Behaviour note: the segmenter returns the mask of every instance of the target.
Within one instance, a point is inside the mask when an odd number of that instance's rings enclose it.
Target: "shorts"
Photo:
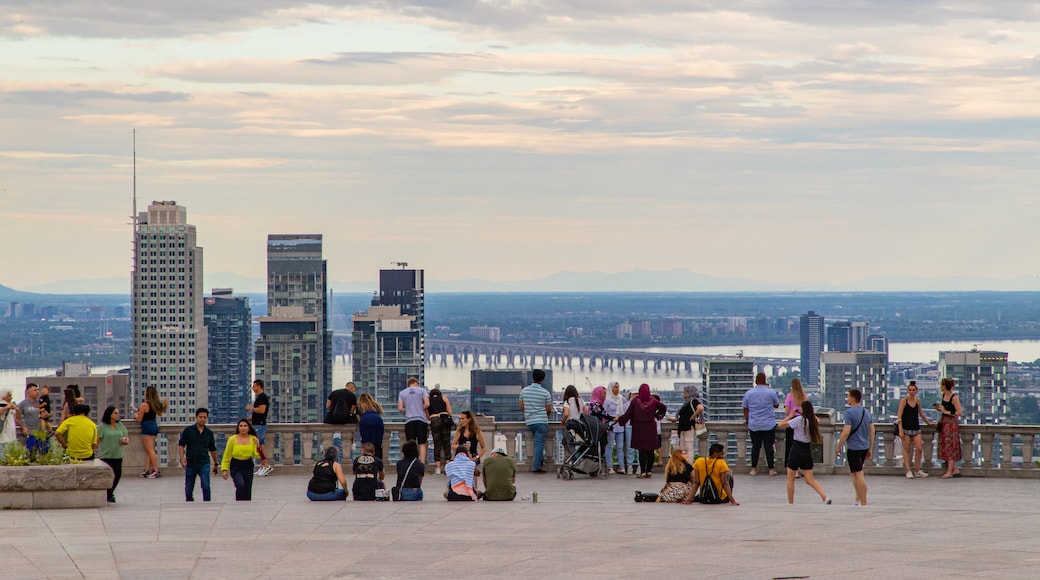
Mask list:
[[[810,443],[793,440],[792,445],[791,452],[786,462],[786,468],[794,470],[801,469],[807,471],[813,470],[813,461]]]
[[[863,468],[868,450],[853,450],[847,449],[846,454],[846,463],[848,464],[851,473],[855,473],[863,471]]]
[[[913,437],[921,434],[921,430],[903,430],[902,433],[904,435],[912,438]]]
[[[140,424],[141,434],[148,436],[157,436],[159,432],[158,426],[156,421],[142,421]]]
[[[254,425],[254,430],[256,431],[258,440],[262,446],[265,442],[265,437],[267,429],[267,424],[261,425]]]
[[[429,424],[421,420],[410,420],[405,425],[405,436],[406,440],[413,440],[420,445],[426,444],[429,436]]]

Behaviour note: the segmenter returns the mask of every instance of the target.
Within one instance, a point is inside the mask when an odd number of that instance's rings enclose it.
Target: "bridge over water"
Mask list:
[[[594,348],[559,345],[495,343],[428,338],[426,342],[426,365],[438,364],[444,368],[450,363],[458,367],[469,365],[476,368],[552,368],[571,369],[576,366],[580,369],[590,368],[617,369],[627,368],[634,372],[640,364],[643,371],[701,371],[705,359],[719,357],[721,353],[703,354],[666,353],[617,349]],[[757,372],[765,372],[774,376],[799,368],[799,359],[772,357],[753,357]]]

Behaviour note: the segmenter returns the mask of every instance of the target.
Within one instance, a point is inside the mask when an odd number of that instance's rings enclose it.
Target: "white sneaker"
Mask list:
[[[928,476],[930,475],[925,472],[922,471],[918,471],[914,473],[914,477],[919,478],[925,478],[930,477]]]
[[[907,473],[906,471],[905,477],[908,479],[912,479],[914,478],[914,474],[909,471]]]
[[[832,503],[832,502],[831,498],[827,497],[822,502],[826,505],[831,505]]]
[[[263,476],[264,474],[264,467],[262,466],[257,469],[257,470],[253,475],[258,477],[259,476]]]
[[[273,470],[273,466],[269,466],[265,467],[261,467],[259,471],[259,475],[262,476],[268,476]]]
[[[615,470],[613,468],[609,468],[607,473],[610,475],[612,475],[616,474]]]
[[[435,475],[440,475],[441,473],[441,467],[437,466],[435,469]]]

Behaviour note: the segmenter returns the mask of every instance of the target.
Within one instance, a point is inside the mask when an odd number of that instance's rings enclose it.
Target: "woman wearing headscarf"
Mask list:
[[[657,447],[658,442],[656,429],[657,421],[665,416],[667,408],[663,403],[655,399],[651,394],[649,385],[643,383],[639,388],[638,394],[623,415],[619,419],[619,424],[625,425],[631,422],[632,426],[632,447],[639,451],[640,477],[649,479],[654,461],[654,451]]]
[[[616,423],[618,417],[624,413],[624,401],[620,394],[620,387],[618,382],[610,382],[605,390],[606,396],[603,405],[603,416],[610,422],[616,422],[607,430],[607,444],[605,449],[606,461],[608,468],[608,474],[626,474],[625,439],[625,427]],[[615,462],[614,457],[615,452],[616,457],[617,470],[614,469]],[[604,387],[597,387],[598,390]],[[596,393],[594,389],[594,398]]]

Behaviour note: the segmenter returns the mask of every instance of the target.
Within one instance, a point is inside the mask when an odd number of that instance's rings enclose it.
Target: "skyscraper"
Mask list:
[[[255,345],[255,376],[265,382],[265,390],[271,400],[268,422],[321,422],[324,417],[324,403],[331,389],[332,371],[332,331],[328,328],[326,262],[322,257],[322,236],[318,234],[273,234],[268,236],[268,315],[260,318],[260,336]]]
[[[140,402],[146,387],[152,386],[171,404],[166,417],[173,423],[193,420],[195,408],[208,403],[208,337],[203,318],[203,249],[197,246],[196,227],[187,223],[186,208],[173,201],[156,201],[135,219],[133,251],[132,292],[131,397]]]
[[[822,354],[822,380],[823,404],[841,411],[845,408],[847,390],[854,388],[858,389],[863,393],[862,405],[870,411],[875,421],[882,422],[887,420],[889,413],[887,408],[888,392],[888,360],[887,353],[866,351],[857,352],[826,352]]]
[[[836,321],[827,328],[827,351],[836,352],[848,352],[854,350],[851,345],[853,344],[851,323],[847,321]]]
[[[997,425],[1006,424],[1008,413],[1008,387],[1007,382],[1008,352],[971,350],[973,351],[944,351],[939,353],[939,376],[953,378],[956,382],[955,390],[958,394],[962,405],[964,423],[969,424]]]
[[[823,351],[823,345],[825,322],[824,317],[810,310],[807,314],[800,316],[801,356],[800,369],[804,387],[814,390],[820,388],[820,356]]]
[[[252,376],[252,342],[251,327],[252,319],[248,298],[233,296],[232,289],[213,289],[211,296],[204,299],[204,317],[209,339],[209,417],[211,423],[234,423],[245,414],[245,406],[251,401],[249,388]]]
[[[422,363],[417,377],[421,384],[425,385],[424,365],[425,359],[425,313],[424,270],[418,269],[407,269],[407,263],[400,262],[401,269],[380,270],[380,283],[378,296],[373,299],[372,306],[400,306],[400,314],[413,317],[411,324],[412,329],[418,333],[418,352]],[[396,397],[394,401],[396,406]]]
[[[755,360],[739,357],[718,357],[705,359],[702,371],[703,392],[702,397],[709,420],[714,421],[743,421],[743,396],[747,390],[754,387],[755,369]]]

